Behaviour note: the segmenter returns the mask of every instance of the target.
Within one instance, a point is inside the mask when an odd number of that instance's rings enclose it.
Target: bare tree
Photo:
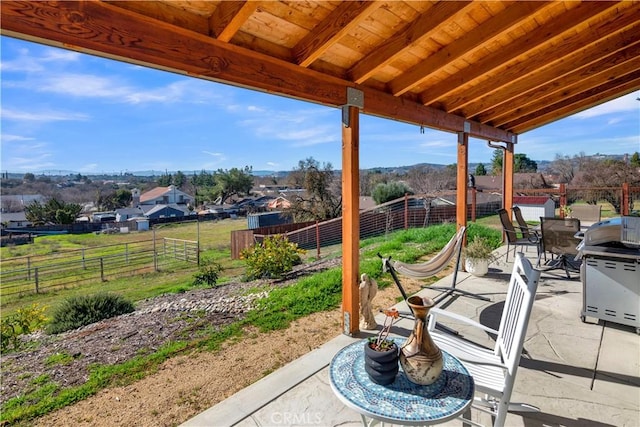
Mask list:
[[[341,180],[334,173],[330,163],[325,163],[321,166],[319,162],[311,157],[299,162],[298,168],[293,170],[289,176],[289,183],[295,186],[306,190],[306,195],[297,197],[292,203],[288,213],[294,217],[295,221],[316,220],[327,220],[341,216]]]
[[[407,174],[406,180],[408,185],[413,189],[416,194],[425,194],[436,191],[455,189],[456,183],[456,169],[455,165],[450,165],[444,168],[437,168],[430,166],[421,165],[410,169]]]
[[[579,196],[588,203],[596,203],[602,199],[608,201],[618,213],[621,212],[621,195],[618,189],[625,182],[633,186],[640,186],[640,170],[624,161],[607,159],[604,160],[584,158],[582,164],[579,176],[574,179],[573,184],[579,186],[600,188],[596,190],[584,190],[580,192]]]

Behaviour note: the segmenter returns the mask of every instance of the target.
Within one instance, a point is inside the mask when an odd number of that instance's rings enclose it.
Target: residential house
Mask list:
[[[166,187],[157,187],[151,190],[141,194],[137,188],[132,191],[133,199],[132,205],[135,207],[142,205],[167,205],[171,204],[184,205],[194,205],[196,201],[194,197],[178,189],[173,185]]]
[[[141,205],[140,207],[144,212],[144,216],[149,219],[165,218],[174,217],[185,217],[196,213],[189,210],[186,205],[174,204],[159,204],[157,205]]]
[[[9,228],[20,228],[32,225],[32,223],[26,219],[25,207],[34,202],[45,203],[45,197],[41,195],[0,195],[0,223]]]
[[[292,204],[287,198],[281,195],[273,199],[269,202],[267,206],[269,210],[276,210],[287,209],[291,208]]]
[[[132,218],[140,217],[144,217],[144,211],[139,207],[132,208],[124,208],[116,209],[115,212],[116,222],[123,222],[128,220]]]

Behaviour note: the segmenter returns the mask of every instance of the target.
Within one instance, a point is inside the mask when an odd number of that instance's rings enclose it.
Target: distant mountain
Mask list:
[[[178,171],[147,170],[93,173],[65,170],[44,170],[42,171],[31,171],[36,176],[69,176],[81,174],[92,179],[117,179],[127,176],[152,177],[167,174],[173,174]],[[420,163],[412,165],[385,167],[374,167],[363,170],[386,174],[388,173],[403,174],[407,173],[410,169],[417,167],[428,167],[438,169],[446,167],[448,165],[425,163]],[[291,171],[283,171],[253,170],[253,175],[257,177],[286,177]],[[596,159],[603,159],[607,158],[611,159],[620,160],[624,159],[627,155],[614,155],[596,154],[592,156],[586,156]],[[2,178],[20,179],[24,176],[25,172],[19,173],[8,171],[2,171]],[[535,160],[538,166],[538,172],[544,172],[552,161],[547,160]],[[486,162],[479,162],[469,163],[468,167],[470,171],[474,171],[478,164],[482,163],[488,171],[491,166],[491,161]],[[199,174],[202,170],[192,171],[183,171],[183,173],[188,176]],[[335,173],[340,173],[341,169],[335,169]]]

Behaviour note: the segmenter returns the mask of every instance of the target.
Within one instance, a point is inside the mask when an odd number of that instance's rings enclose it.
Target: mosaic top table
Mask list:
[[[333,391],[344,404],[361,414],[363,422],[367,426],[366,417],[383,422],[405,425],[426,425],[442,423],[460,416],[472,404],[474,393],[474,380],[459,359],[442,350],[444,366],[443,372],[435,383],[427,386],[418,385],[409,381],[401,368],[394,382],[385,386],[379,385],[371,381],[364,368],[364,347],[366,340],[355,342],[341,349],[332,359],[329,370],[330,382]],[[396,339],[400,347],[405,340]]]

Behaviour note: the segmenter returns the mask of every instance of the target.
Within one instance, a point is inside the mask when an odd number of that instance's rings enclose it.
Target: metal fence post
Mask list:
[[[27,257],[27,280],[31,280],[31,257]]]
[[[321,256],[320,247],[321,249],[320,237],[319,222],[320,221],[316,220],[316,239],[317,253],[317,257],[319,260]]]
[[[82,266],[83,270],[86,270],[85,254],[85,250],[84,246],[81,250],[82,256]]]
[[[408,208],[408,193],[405,193],[404,200],[404,228],[406,231],[409,227],[408,220],[409,209]]]
[[[38,267],[35,267],[34,271],[35,279],[35,289],[36,293],[39,293],[39,280],[38,271]]]
[[[104,270],[103,259],[101,256],[100,261],[100,271],[101,281],[103,282],[105,281],[104,276]]]

